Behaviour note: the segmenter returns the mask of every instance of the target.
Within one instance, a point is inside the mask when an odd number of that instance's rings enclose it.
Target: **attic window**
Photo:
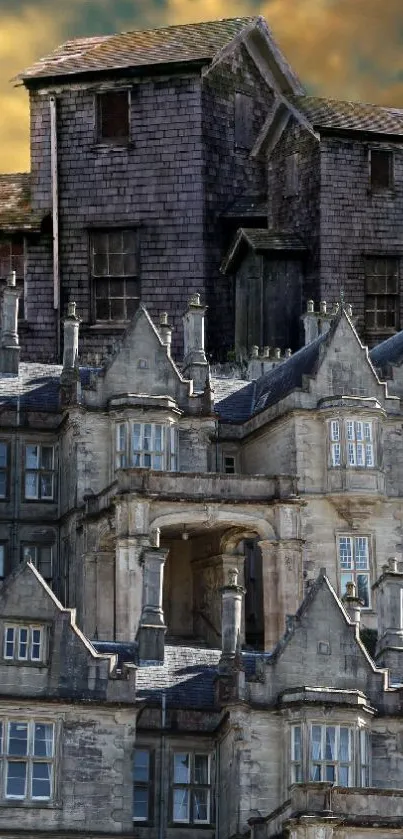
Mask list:
[[[392,151],[381,149],[370,149],[369,153],[370,157],[370,178],[371,188],[375,190],[392,188],[393,184],[393,155]]]
[[[111,90],[97,94],[97,109],[98,141],[110,143],[124,144],[128,142],[129,138],[129,90]]]

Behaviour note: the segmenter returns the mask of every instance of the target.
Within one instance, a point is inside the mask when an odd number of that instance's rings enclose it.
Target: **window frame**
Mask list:
[[[363,611],[373,611],[372,598],[373,560],[373,548],[371,535],[367,533],[355,533],[337,532],[336,537],[337,560],[338,574],[338,585],[340,598],[344,597],[342,577],[350,576],[346,583],[350,581],[355,583],[357,595],[359,598],[360,587],[358,584],[358,576],[367,576],[368,604],[361,607]],[[366,544],[366,551],[367,567],[357,567],[357,558],[356,542],[359,540],[365,540]],[[350,553],[352,565],[351,569],[342,567],[342,561],[341,540],[349,540],[350,544]]]
[[[376,420],[372,417],[352,415],[334,416],[327,421],[327,434],[329,454],[328,463],[330,469],[342,469],[346,468],[358,470],[370,470],[379,468],[378,463],[377,430]]]
[[[0,582],[6,578],[7,574],[7,559],[8,561],[7,552],[7,545],[8,543],[4,541],[0,541]]]
[[[23,623],[7,621],[3,625],[2,652],[2,661],[11,664],[19,664],[39,666],[45,663],[47,659],[47,630],[46,625],[42,624],[29,622]],[[33,657],[33,647],[39,645],[39,656]],[[21,656],[21,644],[25,644],[26,648],[26,654]],[[39,641],[34,639],[34,632],[40,632]],[[12,653],[8,654],[7,648],[8,644],[12,644]],[[21,637],[22,632],[26,632],[26,640],[22,642]],[[13,632],[12,640],[9,640],[9,632]]]
[[[319,720],[314,717],[313,719],[302,719],[293,721],[289,725],[288,745],[289,751],[289,780],[291,784],[301,784],[332,783],[336,787],[368,789],[371,785],[371,729],[359,719],[354,721],[341,719],[333,720],[329,719]],[[326,732],[327,728],[335,728],[338,732],[335,737],[335,742],[340,743],[340,729],[347,729],[349,733],[350,760],[332,760],[326,758]],[[326,765],[335,765],[335,781],[328,781],[322,777],[320,781],[312,779],[312,764],[320,764],[325,770],[323,774],[326,774]],[[321,732],[322,759],[312,760],[312,746],[313,742],[312,731],[313,727],[319,727]],[[339,784],[339,772],[341,766],[349,768],[348,785]],[[299,730],[299,756],[295,750],[295,730]]]
[[[4,476],[4,481],[5,487],[4,494],[0,493],[0,502],[5,501],[9,498],[10,484],[10,471],[11,449],[10,441],[4,439],[0,439],[0,446],[4,446],[5,450],[6,457],[6,461],[5,466],[0,466],[0,474]]]
[[[161,472],[177,472],[179,465],[179,430],[177,424],[166,422],[145,422],[141,420],[131,419],[116,421],[115,432],[115,469],[139,468],[155,470]],[[161,449],[133,448],[135,426],[140,427],[140,442],[144,445],[144,440],[149,439],[154,447],[157,428],[161,429]],[[152,464],[155,457],[161,457],[161,467]],[[146,437],[144,430],[147,426],[151,428],[151,437]],[[144,463],[146,456],[151,458],[151,464]],[[134,457],[139,457],[140,463],[134,463]]]
[[[55,503],[56,499],[56,478],[57,474],[56,455],[56,444],[51,442],[44,442],[32,441],[26,440],[23,446],[23,479],[22,492],[24,502],[32,503],[30,502]],[[29,447],[38,447],[38,467],[27,466],[27,451]],[[31,495],[27,494],[27,475],[37,475],[37,495]],[[50,476],[51,480],[52,491],[51,495],[43,494],[41,483],[41,475]],[[52,449],[52,469],[45,466],[41,466],[43,449]]]
[[[131,88],[126,86],[125,87],[113,86],[115,87],[106,88],[102,90],[98,90],[95,94],[94,108],[95,112],[95,128],[96,142],[98,145],[117,146],[127,147],[131,140]],[[112,95],[117,95],[125,93],[127,98],[127,133],[124,135],[104,136],[103,131],[102,99]]]
[[[154,752],[150,747],[139,745],[134,749],[132,763],[132,784],[133,796],[132,809],[133,813],[132,818],[134,823],[148,825],[152,824],[154,815],[154,809],[153,805],[154,797]],[[143,781],[135,779],[134,775],[135,765],[134,767],[135,757],[137,752],[147,753],[148,757],[148,773],[147,780]],[[134,791],[137,789],[145,790],[147,794],[147,817],[135,816]]]
[[[97,226],[88,228],[88,252],[91,298],[92,322],[100,327],[126,326],[134,316],[140,303],[141,294],[139,231],[138,226],[129,226],[121,225]],[[124,318],[112,318],[112,301],[122,301]],[[107,270],[103,273],[99,273],[95,265],[96,256],[104,253],[107,261]],[[110,270],[110,260],[111,256],[122,258],[122,272],[115,272]],[[109,318],[99,316],[97,309],[98,301],[107,300]],[[111,238],[115,235],[120,235],[122,239],[120,249],[114,251],[111,247]],[[97,286],[103,282],[108,284],[108,294],[103,297],[97,293]],[[95,245],[97,237],[105,237],[105,251],[97,251]],[[133,259],[134,271],[125,271],[124,263],[125,255]],[[132,236],[132,250],[125,251],[124,242],[124,235]],[[134,283],[136,287],[136,294],[128,294],[128,282]],[[136,301],[132,311],[128,313],[128,301]],[[122,294],[116,294],[116,285],[122,283]]]
[[[210,752],[203,750],[196,750],[175,748],[172,752],[171,757],[170,797],[171,805],[171,819],[172,825],[190,825],[194,826],[203,825],[211,825],[213,818],[212,807],[213,803],[212,788],[212,756]],[[178,755],[187,755],[189,760],[188,782],[181,782],[175,781],[175,757]],[[175,790],[182,790],[188,793],[187,800],[188,802],[187,809],[188,817],[183,819],[175,818]],[[207,791],[207,800],[206,804],[207,812],[207,819],[196,819],[195,816],[196,807],[195,802],[195,794],[197,790],[203,790]],[[208,784],[198,783],[195,779],[195,760],[199,757],[207,758],[207,770]]]
[[[364,269],[365,281],[364,316],[365,332],[369,335],[384,335],[393,334],[400,329],[400,295],[401,273],[401,256],[397,254],[384,254],[366,254],[365,259],[365,265]],[[394,325],[377,323],[383,314],[386,321],[388,314],[394,312]],[[395,291],[389,290],[393,280]],[[374,323],[369,323],[369,317],[371,313]],[[388,301],[393,301],[393,306],[388,307]],[[385,282],[385,287],[381,289],[381,282]],[[383,271],[378,269],[383,263]]]
[[[374,146],[368,149],[368,160],[369,180],[369,184],[371,192],[380,192],[389,190],[393,190],[394,186],[395,164],[395,158],[393,150]],[[374,173],[373,162],[375,155],[384,155],[388,157],[388,184],[383,184],[374,180]]]
[[[54,720],[27,717],[23,716],[0,717],[0,766],[2,778],[1,801],[11,806],[23,804],[46,806],[54,803],[56,790],[56,772],[58,728]],[[50,766],[49,779],[50,791],[49,796],[33,795],[33,788],[34,776],[33,771],[38,764]],[[24,794],[10,794],[7,789],[9,774],[9,767],[13,764],[25,764]],[[51,730],[51,754],[47,755],[35,754],[35,744],[36,726],[49,726]],[[26,754],[10,754],[10,740],[13,726],[26,726]],[[45,779],[38,777],[39,781]]]
[[[53,577],[55,557],[54,555],[55,543],[37,542],[21,542],[21,561],[25,562],[29,559],[43,578],[48,584],[51,584]],[[41,569],[41,558],[37,555],[44,550],[50,550],[50,558],[51,576],[44,576]],[[34,552],[35,556],[33,557],[25,555],[29,551]]]

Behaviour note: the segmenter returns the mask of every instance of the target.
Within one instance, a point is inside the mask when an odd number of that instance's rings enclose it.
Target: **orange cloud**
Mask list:
[[[233,0],[229,8],[227,0],[168,0],[162,9],[150,0],[137,0],[133,17],[133,28],[215,19],[222,17],[262,14],[269,23],[280,46],[303,82],[320,95],[363,100],[403,107],[403,70],[400,34],[403,29],[403,15],[402,0],[311,0],[260,0]],[[30,1],[25,7],[2,16],[0,34],[0,172],[21,170],[29,168],[29,149],[28,96],[22,88],[15,89],[9,80],[22,69],[66,39],[67,28],[80,31],[80,14],[88,0],[71,0],[66,4]],[[129,28],[126,15],[124,22],[119,19],[119,0],[98,0],[97,9],[115,10],[116,30]],[[94,14],[94,32],[97,32],[97,20]]]

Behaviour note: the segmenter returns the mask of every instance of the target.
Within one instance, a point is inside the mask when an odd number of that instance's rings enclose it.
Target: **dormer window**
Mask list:
[[[116,428],[116,468],[145,468],[162,471],[178,471],[178,432],[176,428],[167,425],[152,423],[133,423],[119,423]]]
[[[45,627],[36,625],[18,625],[6,624],[4,628],[3,655],[4,660],[12,662],[23,662],[38,663],[43,662],[45,655]]]
[[[370,421],[365,421],[349,418],[344,421],[338,420],[331,420],[329,425],[330,441],[331,467],[338,467],[344,466],[362,468],[373,468],[375,463],[373,423]]]

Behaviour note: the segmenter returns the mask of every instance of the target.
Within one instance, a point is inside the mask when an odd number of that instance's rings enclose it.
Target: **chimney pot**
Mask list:
[[[281,348],[276,347],[274,353],[276,361],[281,359]]]
[[[259,348],[257,345],[253,345],[251,348],[251,358],[258,358],[259,354]]]
[[[290,358],[292,356],[292,352],[291,348],[287,348],[285,351],[285,358]]]
[[[327,302],[325,301],[321,301],[320,304],[320,313],[323,314],[327,314]]]
[[[15,287],[16,285],[16,271],[14,270],[10,272],[7,278],[7,285],[10,287]]]
[[[310,314],[314,313],[314,301],[311,299],[307,301],[307,313]]]

